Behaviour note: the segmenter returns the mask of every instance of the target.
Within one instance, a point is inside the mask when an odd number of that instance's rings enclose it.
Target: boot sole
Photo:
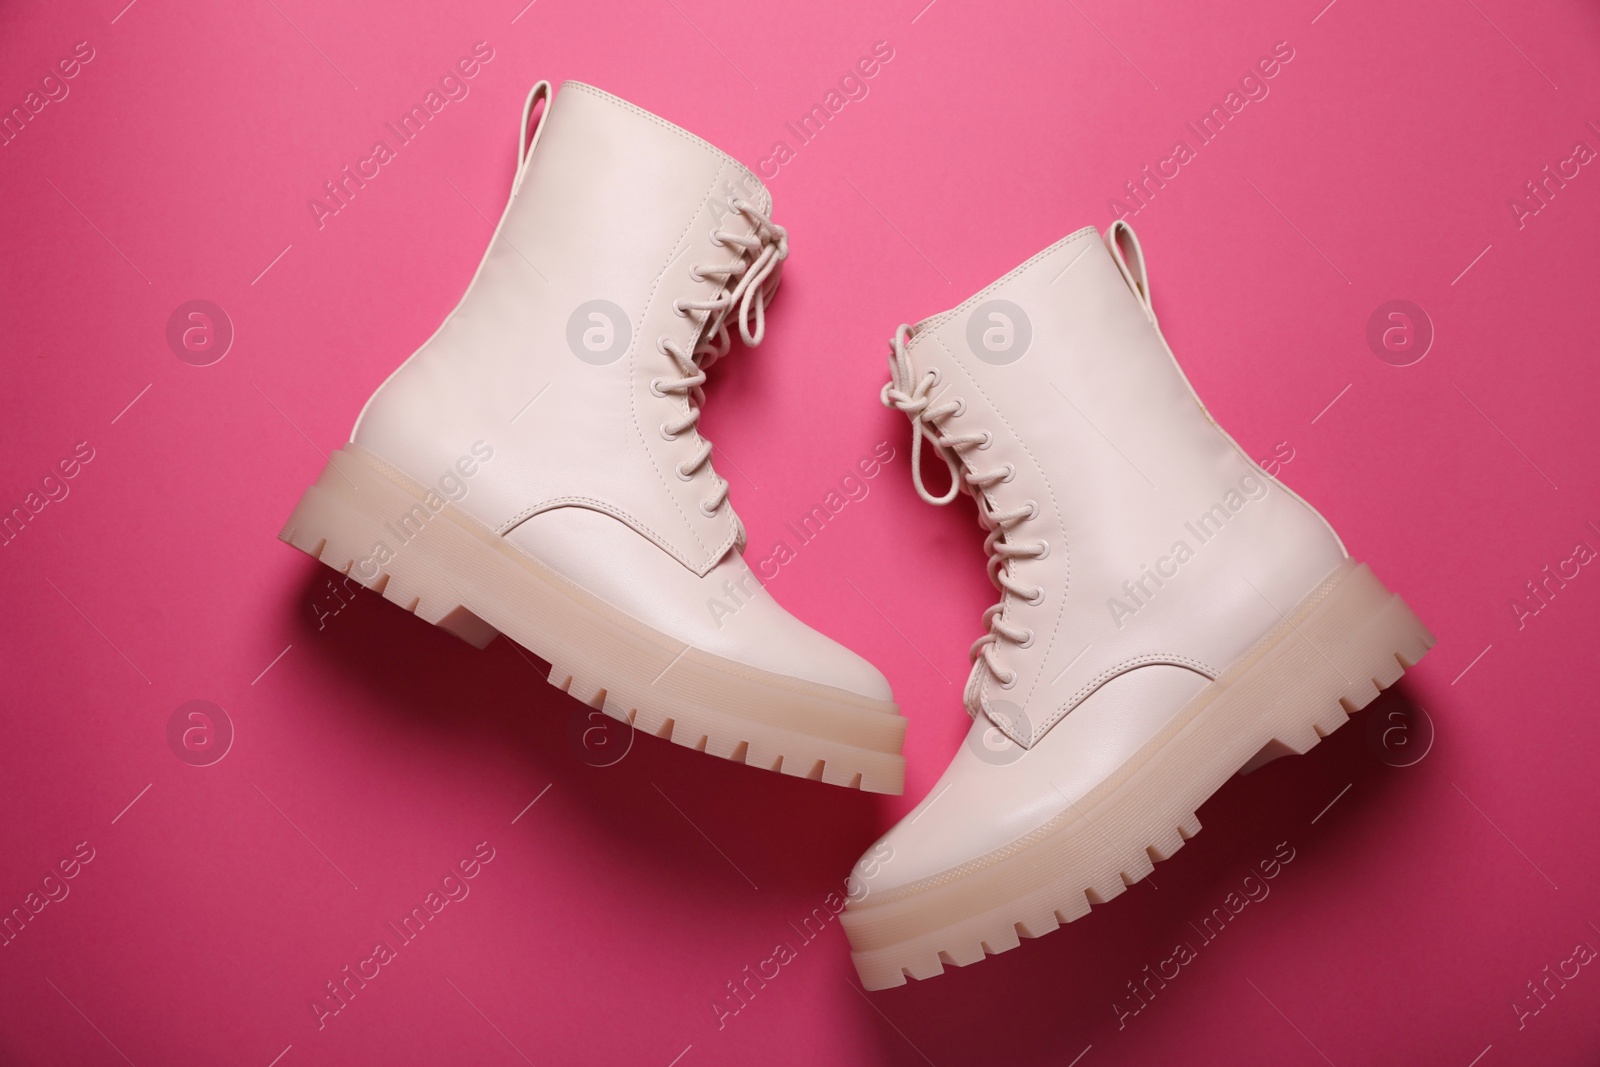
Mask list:
[[[1434,637],[1399,597],[1389,592],[1364,564],[1346,561],[1273,630],[1180,711],[1160,733],[1082,800],[1044,825],[1006,847],[936,876],[849,904],[842,917],[861,982],[871,991],[939,975],[947,965],[965,966],[1017,946],[1021,937],[1039,937],[1083,916],[1152,872],[1154,862],[1168,859],[1201,828],[1195,812],[1215,791],[1264,751],[1304,754],[1392,684],[1436,642]]]
[[[896,794],[903,792],[905,723],[895,704],[748,667],[688,646],[628,616],[517,549],[499,535],[446,502],[435,512],[424,502],[431,493],[376,456],[352,444],[338,451],[300,500],[278,537],[413,613],[482,649],[500,632],[550,664],[548,682],[592,708],[673,743],[766,770],[872,792]],[[379,543],[390,547],[388,559],[375,558]]]

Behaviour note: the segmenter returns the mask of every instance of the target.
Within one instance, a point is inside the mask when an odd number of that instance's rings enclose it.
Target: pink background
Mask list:
[[[0,767],[0,908],[9,913],[82,841],[95,857],[0,953],[0,1062],[42,1064],[976,1063],[1589,1064],[1600,1052],[1600,973],[1590,966],[1539,1002],[1526,986],[1599,939],[1595,696],[1600,576],[1588,566],[1520,629],[1510,600],[1581,541],[1600,549],[1600,482],[1595,469],[1598,167],[1587,165],[1521,226],[1509,202],[1581,140],[1600,148],[1600,14],[1573,0],[1530,8],[1498,0],[999,5],[962,0],[748,6],[723,0],[392,2],[77,0],[0,10],[0,107],[12,109],[82,40],[95,56],[0,154],[0,300],[7,385],[0,403],[0,506],[14,508],[83,440],[94,457],[0,554],[5,742]],[[1254,456],[1293,453],[1282,474],[1434,628],[1440,644],[1402,686],[1311,753],[1232,782],[1199,813],[1207,831],[1120,899],[1041,941],[926,983],[864,995],[836,921],[808,944],[795,931],[872,840],[929,788],[966,729],[958,692],[989,589],[971,506],[928,509],[909,487],[905,420],[876,403],[894,325],[944,310],[1071,229],[1111,222],[1109,202],[1281,40],[1295,58],[1135,216],[1165,331],[1211,410]],[[897,460],[769,585],[780,602],[884,668],[909,719],[907,795],[884,799],[759,772],[642,738],[612,767],[584,758],[581,711],[505,640],[479,652],[368,594],[318,624],[329,572],[274,536],[375,385],[439,323],[471,275],[509,188],[521,98],[538,77],[591,80],[757,165],[781,138],[796,152],[769,183],[794,247],[765,345],[718,366],[705,420],[758,562],[795,518],[882,440]],[[319,231],[306,202],[481,40],[495,51],[470,88]],[[495,856],[429,927],[320,1030],[310,1003],[483,840]],[[1437,337],[1420,363],[1391,367],[1366,345],[1367,316],[1393,298],[1424,307]],[[237,337],[220,363],[188,366],[167,347],[167,316],[193,298],[225,308]],[[236,738],[220,763],[188,766],[167,745],[168,718],[194,698],[225,708]],[[894,56],[810,145],[785,130],[881,40]],[[1295,858],[1212,944],[1191,930],[1283,841]],[[799,957],[719,1030],[712,1003],[783,940]],[[1128,987],[1185,938],[1198,956],[1135,1015]]]

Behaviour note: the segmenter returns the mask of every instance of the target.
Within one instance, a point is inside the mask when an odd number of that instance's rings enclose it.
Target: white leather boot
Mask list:
[[[1131,227],[1117,222],[1102,241],[1092,228],[1072,234],[950,312],[896,332],[884,400],[911,418],[914,452],[925,439],[947,460],[957,484],[936,497],[917,480],[918,491],[932,503],[949,503],[959,485],[976,499],[1000,601],[986,613],[964,699],[975,719],[965,742],[930,794],[856,865],[843,920],[863,984],[882,989],[973,962],[1055,929],[1123,891],[1200,830],[1194,812],[1232,774],[1278,754],[1306,752],[1419,659],[1435,640],[1403,602],[1347,554],[1328,524],[1294,493],[1266,474],[1210,419],[1166,346],[1153,314],[1143,260]]]
[[[520,162],[509,203],[467,293],[434,335],[370,398],[351,436],[302,499],[279,536],[390,600],[482,647],[501,632],[551,664],[548,681],[607,714],[680,744],[783,773],[881,792],[902,791],[904,725],[883,675],[864,660],[794,619],[771,599],[741,558],[746,536],[697,426],[706,370],[730,345],[732,331],[756,345],[787,253],[786,231],[769,221],[770,196],[751,172],[701,139],[607,93],[569,81],[552,100],[548,83],[536,85],[524,111]],[[541,99],[548,107],[530,139],[529,116]]]

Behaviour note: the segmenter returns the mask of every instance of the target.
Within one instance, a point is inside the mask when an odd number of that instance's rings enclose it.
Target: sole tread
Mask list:
[[[1152,873],[1155,864],[1170,858],[1202,828],[1190,805],[1197,808],[1235,773],[1251,769],[1278,755],[1307,752],[1393,684],[1431,648],[1434,639],[1398,598],[1384,592],[1388,599],[1370,610],[1371,631],[1358,629],[1336,653],[1348,658],[1369,657],[1356,671],[1348,663],[1343,672],[1323,655],[1328,671],[1293,647],[1281,661],[1290,671],[1320,670],[1324,696],[1278,712],[1277,726],[1244,716],[1269,732],[1253,756],[1233,762],[1216,755],[1198,780],[1191,765],[1174,756],[1174,782],[1134,807],[1131,794],[1107,793],[1103,808],[1063,827],[1042,853],[1012,853],[957,879],[941,881],[922,892],[930,899],[979,901],[965,882],[989,886],[996,902],[987,909],[917,933],[918,926],[953,904],[929,904],[919,914],[923,894],[876,899],[843,914],[857,968],[866,989],[882,989],[941,974],[944,964],[964,966],[977,961],[970,949],[974,942],[990,952],[1015,948],[1017,935],[1036,937],[1080,918]],[[1030,888],[1009,889],[1034,869],[1052,869],[1075,873],[1054,874]],[[1279,689],[1265,686],[1267,711],[1280,707]],[[1382,589],[1365,568],[1351,567],[1357,581]],[[992,889],[996,878],[1008,878],[1009,898]],[[1174,744],[1180,725],[1158,745]],[[1130,835],[1128,821],[1146,825]],[[1160,812],[1164,806],[1181,802],[1185,807]],[[990,934],[999,929],[1010,930],[1010,938]],[[1351,684],[1347,679],[1367,675],[1364,683]],[[1353,599],[1371,592],[1358,586]]]
[[[890,701],[876,701],[779,675],[767,675],[680,645],[664,653],[672,640],[623,615],[507,545],[503,538],[447,506],[380,560],[372,545],[387,538],[385,520],[414,511],[423,492],[387,464],[351,444],[335,453],[315,485],[306,491],[279,538],[406,610],[481,649],[502,633],[550,665],[548,683],[582,703],[672,743],[761,769],[849,788],[896,794],[903,789],[904,762],[900,749],[906,722]]]

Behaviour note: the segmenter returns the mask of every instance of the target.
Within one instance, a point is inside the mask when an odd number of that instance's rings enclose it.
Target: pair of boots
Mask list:
[[[1131,227],[1074,232],[953,310],[895,332],[884,400],[911,421],[911,479],[925,501],[946,505],[963,491],[976,501],[999,601],[985,613],[963,701],[974,724],[936,788],[856,866],[843,919],[863,984],[877,990],[974,962],[1077,918],[1141,878],[1200,829],[1194,812],[1232,773],[1314,745],[1424,655],[1434,638],[1301,498],[1257,467],[1201,406],[1157,328],[1143,257]],[[369,400],[351,435],[292,513],[281,538],[479,648],[502,632],[550,664],[549,681],[590,706],[675,743],[782,773],[883,793],[902,792],[904,723],[885,678],[869,663],[794,619],[766,594],[741,556],[746,536],[697,426],[707,370],[733,343],[758,344],[789,246],[760,181],[728,155],[664,120],[582,83],[540,84],[528,96],[511,199],[466,294],[441,327]],[[920,476],[924,447],[949,465],[949,487],[931,489]],[[710,600],[739,605],[733,614],[707,612]]]

